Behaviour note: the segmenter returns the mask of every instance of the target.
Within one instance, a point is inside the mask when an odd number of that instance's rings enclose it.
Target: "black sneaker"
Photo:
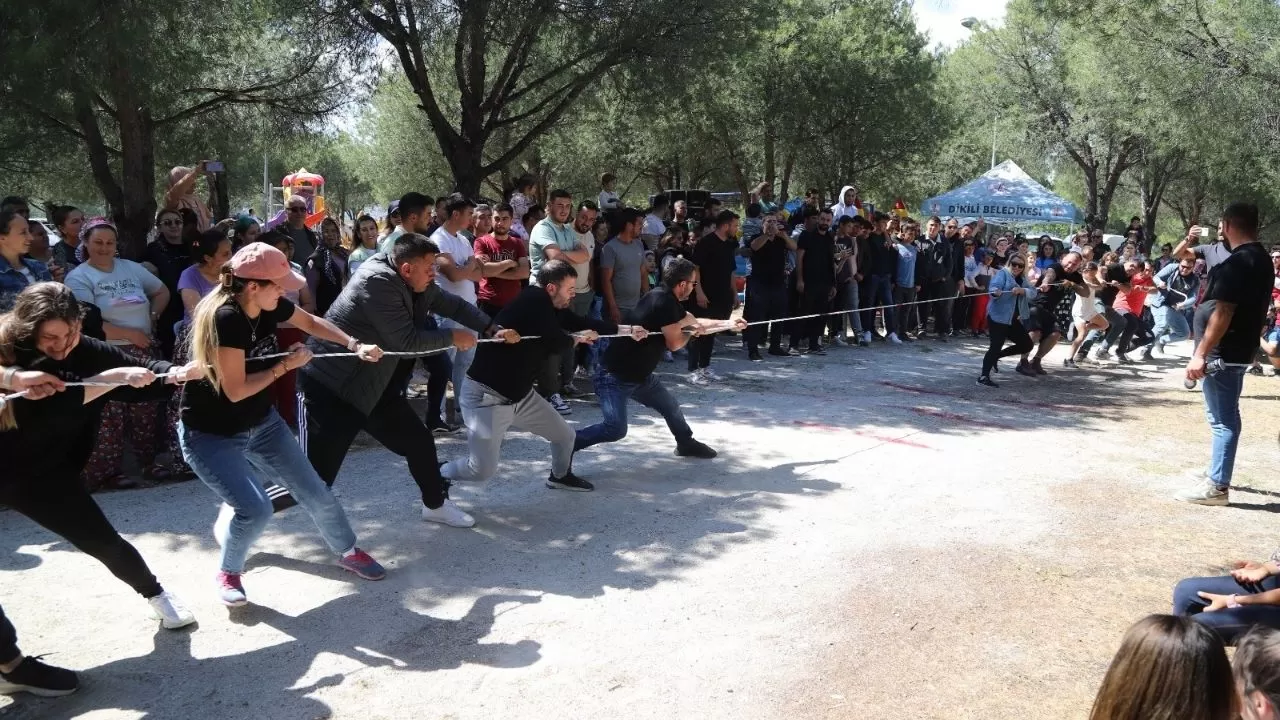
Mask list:
[[[823,347],[819,346],[817,347],[810,347],[806,352],[811,355],[827,355],[826,351]]]
[[[996,388],[1000,386],[997,383],[990,379],[990,377],[984,375],[977,380],[977,384],[982,385],[989,387]]]
[[[564,477],[558,478],[550,474],[546,483],[546,488],[582,492],[591,492],[594,488],[593,484],[575,475],[570,470]]]
[[[716,458],[717,454],[715,450],[697,440],[690,438],[689,440],[677,444],[675,451],[676,456],[706,459]]]
[[[0,673],[0,694],[9,695],[21,692],[26,692],[43,697],[57,697],[72,694],[78,689],[78,679],[76,673],[65,669],[47,665],[40,661],[40,656],[28,656],[10,673]]]
[[[434,434],[438,435],[443,434],[450,434],[458,431],[462,426],[455,423],[445,421],[438,418],[434,418],[426,422],[427,429]]]
[[[1041,361],[1037,359],[1038,360],[1033,360],[1030,364],[1030,368],[1038,377],[1049,374],[1043,369]]]
[[[1073,358],[1068,358],[1063,360],[1063,364],[1064,368],[1078,368],[1077,361]]]
[[[754,352],[749,352],[748,359],[753,362],[762,362],[763,358],[758,351]]]
[[[1037,377],[1037,374],[1028,363],[1024,363],[1020,362],[1015,368],[1015,372],[1022,375],[1030,377]]]
[[[784,357],[791,356],[789,352],[780,348],[771,348],[767,351],[769,355],[774,356]]]
[[[1130,365],[1135,364],[1135,361],[1130,358],[1126,355],[1122,353],[1116,353],[1115,357],[1116,357],[1118,363],[1122,365]]]

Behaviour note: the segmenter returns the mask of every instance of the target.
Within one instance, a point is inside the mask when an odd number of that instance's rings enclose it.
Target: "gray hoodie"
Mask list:
[[[491,326],[491,318],[469,303],[431,283],[422,293],[414,293],[383,253],[378,253],[363,263],[324,316],[361,343],[375,344],[385,351],[421,352],[446,348],[452,344],[451,330],[425,330],[430,314],[450,318],[481,334]],[[387,357],[376,363],[342,359],[310,363],[298,371],[309,380],[324,386],[345,402],[366,415],[371,413],[394,376],[403,358]],[[307,343],[313,353],[345,352],[345,348],[312,337]]]

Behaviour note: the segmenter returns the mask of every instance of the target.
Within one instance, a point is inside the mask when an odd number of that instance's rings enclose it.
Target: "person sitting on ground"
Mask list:
[[[1135,623],[1127,632],[1103,679],[1089,716],[1089,720],[1236,720],[1237,698],[1231,667],[1221,640],[1203,626],[1184,618],[1167,615],[1151,615]]]
[[[1242,720],[1280,720],[1280,630],[1258,626],[1246,633],[1239,641],[1234,658],[1233,669]]]
[[[1280,629],[1280,549],[1276,549],[1267,561],[1234,561],[1228,575],[1185,578],[1177,583],[1173,592],[1173,613],[1188,616],[1217,632],[1225,644],[1232,645],[1252,626],[1258,625]]]

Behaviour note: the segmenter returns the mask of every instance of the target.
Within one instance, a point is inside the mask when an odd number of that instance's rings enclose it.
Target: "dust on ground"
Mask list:
[[[17,625],[23,649],[84,672],[81,693],[60,700],[0,699],[0,718],[188,718],[597,718],[1082,718],[1125,628],[1146,613],[1168,611],[1172,586],[1180,577],[1218,572],[1229,559],[1266,556],[1273,548],[1280,379],[1248,377],[1242,409],[1245,425],[1232,508],[1200,508],[1168,499],[1207,457],[1208,435],[1198,393],[1181,389],[1177,360],[1021,378],[1007,360],[996,391],[973,384],[980,346],[969,342],[833,350],[827,355],[749,364],[735,341],[725,339],[714,367],[733,376],[719,387],[690,387],[673,364],[659,367],[700,438],[722,451],[711,463],[681,460],[661,419],[633,404],[628,438],[579,455],[574,470],[597,484],[596,493],[576,494],[546,490],[546,442],[521,432],[508,435],[498,478],[454,491],[480,523],[471,531],[424,526],[402,461],[378,448],[353,453],[336,488],[363,543],[391,572],[386,582],[364,583],[334,568],[304,513],[278,516],[257,547],[244,582],[254,606],[230,612],[214,602],[213,496],[198,482],[99,496],[105,511],[202,621],[193,633],[157,630],[142,602],[92,561],[13,513],[0,513],[0,601]],[[578,401],[571,420],[580,427],[600,417],[594,404]],[[464,451],[461,438],[439,441],[444,458]]]

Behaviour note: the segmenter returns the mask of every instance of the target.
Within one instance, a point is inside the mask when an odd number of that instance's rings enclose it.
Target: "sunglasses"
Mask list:
[[[1025,263],[1010,263],[1010,267],[1016,269],[1021,269],[1025,267]]]

